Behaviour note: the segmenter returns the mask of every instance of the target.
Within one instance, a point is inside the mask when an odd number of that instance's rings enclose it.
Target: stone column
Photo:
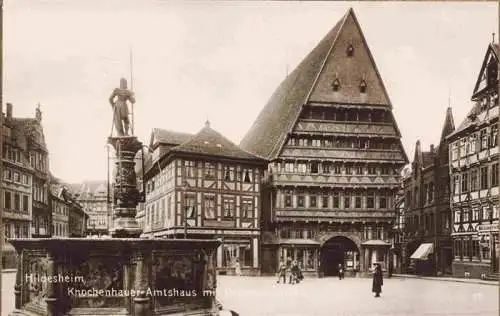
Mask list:
[[[369,257],[370,259],[370,249],[366,247],[365,249],[364,247],[364,272],[369,272],[370,264]]]
[[[147,296],[146,292],[150,285],[149,282],[149,267],[146,258],[145,253],[138,251],[135,255],[135,280],[134,289],[141,293],[133,298],[133,307],[135,316],[147,316],[152,315],[153,311],[151,304],[151,297]]]
[[[58,316],[58,305],[57,307],[58,300],[57,296],[58,292],[56,287],[58,283],[50,282],[46,283],[47,288],[45,301],[47,305],[47,316]],[[47,276],[51,276],[57,274],[56,259],[53,253],[49,253],[47,263]]]
[[[135,168],[135,155],[142,147],[142,143],[138,141],[136,136],[123,136],[121,137],[108,137],[108,143],[112,145],[116,152],[116,162],[114,176],[114,201],[113,205],[114,211],[114,216],[113,229],[110,233],[115,237],[139,237],[142,231],[135,217],[137,204],[140,200],[140,194],[137,187]]]
[[[23,304],[23,300],[21,295],[22,293],[21,289],[23,288],[23,283],[25,284],[24,276],[26,275],[26,271],[23,271],[23,259],[22,250],[19,250],[15,249],[17,250],[17,254],[18,260],[17,264],[16,281],[14,289],[15,301],[15,307],[16,309],[20,309]]]
[[[223,245],[221,244],[217,249],[217,264],[216,262],[217,268],[221,268],[222,266],[223,249]]]
[[[259,246],[258,240],[257,238],[253,238],[253,266],[254,268],[258,268],[259,266]]]

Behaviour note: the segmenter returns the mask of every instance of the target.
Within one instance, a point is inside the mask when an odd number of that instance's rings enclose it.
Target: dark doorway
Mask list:
[[[345,237],[334,237],[325,242],[321,249],[321,270],[324,276],[338,276],[338,268],[340,263],[346,271],[355,269],[354,262],[354,257],[359,258],[359,251],[355,243],[351,240]]]

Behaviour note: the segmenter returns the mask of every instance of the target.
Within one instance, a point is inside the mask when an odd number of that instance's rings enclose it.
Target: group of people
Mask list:
[[[303,279],[302,269],[300,265],[297,261],[280,261],[278,273],[278,278],[277,283],[287,284],[287,276],[288,278],[289,284],[293,284],[300,283]],[[372,292],[375,293],[375,297],[380,297],[380,293],[382,292],[383,278],[383,274],[381,266],[379,263],[375,263],[373,271]],[[338,268],[338,272],[339,280],[344,279],[345,273],[343,265],[339,263]]]
[[[285,285],[288,277],[289,284],[296,284],[301,282],[304,278],[301,265],[296,260],[292,261],[291,260],[286,262],[281,261],[279,265],[278,278],[277,283],[280,283],[281,279],[283,282]]]

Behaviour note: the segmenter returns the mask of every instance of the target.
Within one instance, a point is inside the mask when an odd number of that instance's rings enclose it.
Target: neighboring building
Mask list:
[[[49,182],[49,169],[48,152],[45,141],[42,123],[42,113],[39,105],[37,106],[35,118],[22,118],[12,117],[12,122],[19,135],[25,135],[19,139],[25,149],[22,155],[22,159],[28,161],[31,168],[31,180],[26,180],[31,183],[32,194],[32,210],[31,233],[31,237],[49,237],[51,228],[50,222],[51,214],[48,198]],[[7,106],[7,112],[12,112],[12,106]],[[25,179],[20,181],[25,183]]]
[[[236,145],[211,128],[207,122],[204,128],[193,136],[154,129],[151,141],[152,160],[145,173],[146,189],[146,197],[143,236],[150,236],[170,238],[188,238],[221,239],[222,244],[217,251],[217,269],[222,273],[233,273],[235,260],[239,260],[243,274],[259,275],[260,204],[261,180],[266,161],[242,150]]]
[[[499,248],[498,239],[498,200],[499,192],[498,181],[499,177],[498,160],[498,117],[499,113],[498,94],[498,77],[499,49],[498,44],[491,43],[488,47],[471,99],[474,105],[471,111],[455,132],[448,136],[451,157],[450,176],[452,180],[452,199],[451,204],[453,220],[453,228],[452,235],[454,252],[453,271],[454,276],[463,276],[468,273],[471,277],[480,277],[487,274],[498,273]]]
[[[405,197],[405,239],[406,255],[404,263],[407,271],[425,275],[436,275],[451,274],[452,257],[451,230],[450,191],[448,144],[446,136],[453,132],[455,128],[451,108],[448,108],[442,130],[440,142],[436,149],[432,144],[429,151],[422,151],[420,140],[416,142],[415,152],[410,175],[404,179],[403,186]]]
[[[393,273],[398,273],[400,274],[405,272],[403,265],[404,259],[406,255],[404,246],[405,242],[404,234],[405,228],[405,216],[406,206],[404,202],[404,192],[402,188],[396,194],[394,206],[395,210],[395,219],[394,224],[392,228],[392,241],[391,252],[392,260],[390,263],[390,271]],[[403,170],[402,180],[404,183],[405,174]]]
[[[6,106],[6,112],[3,121],[3,155],[2,159],[3,165],[3,175],[2,182],[4,210],[3,215],[4,236],[5,240],[12,238],[27,238],[31,237],[30,228],[32,220],[32,179],[33,169],[30,164],[28,152],[28,145],[27,140],[23,126],[18,120],[13,117],[13,106],[9,102]],[[5,243],[2,254],[2,262],[4,267],[12,268],[16,266],[14,249],[9,243]]]
[[[60,192],[51,191],[49,195],[49,202],[52,212],[52,218],[51,222],[52,226],[51,235],[53,237],[69,237],[69,217],[70,203],[66,202],[64,198],[60,194]]]
[[[136,219],[143,232],[145,228],[144,224],[145,212],[145,185],[143,179],[146,166],[151,166],[152,162],[152,152],[153,150],[149,147],[143,146],[143,150],[140,151],[136,156],[136,162],[140,162],[136,165],[135,169],[137,180],[137,188],[141,195],[141,201],[138,203],[137,208]]]
[[[351,8],[326,36],[284,80],[266,105],[241,143],[242,148],[269,160],[270,179],[263,199],[263,223],[262,268],[264,273],[275,273],[280,260],[298,260],[307,272],[322,275],[334,275],[338,273],[338,265],[343,264],[348,274],[367,273],[377,261],[387,270],[390,244],[390,232],[393,226],[395,194],[399,189],[400,170],[408,161],[400,140],[401,136],[392,112],[392,105],[354,12]]]
[[[68,221],[69,229],[69,237],[85,237],[87,233],[87,223],[89,218],[88,214],[84,211],[82,206],[75,200],[71,197],[71,205],[69,213],[69,223]]]
[[[64,195],[66,194],[64,186],[58,182],[56,178],[51,177],[51,181],[49,195],[49,206],[51,210],[51,237],[69,237],[69,215],[72,202]]]
[[[85,213],[88,214],[88,218],[86,226],[87,234],[94,236],[101,236],[109,234],[109,227],[111,220],[111,207],[108,197],[108,192],[107,181],[86,181],[80,184],[72,184],[71,189],[77,202],[81,205]]]

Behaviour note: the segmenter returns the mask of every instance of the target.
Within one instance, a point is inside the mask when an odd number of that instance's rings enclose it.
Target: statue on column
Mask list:
[[[118,136],[128,136],[130,124],[129,113],[127,102],[128,101],[133,104],[135,103],[135,98],[133,92],[127,89],[127,80],[124,78],[120,78],[120,87],[114,89],[109,99],[109,101],[113,109],[113,123],[116,129]]]

